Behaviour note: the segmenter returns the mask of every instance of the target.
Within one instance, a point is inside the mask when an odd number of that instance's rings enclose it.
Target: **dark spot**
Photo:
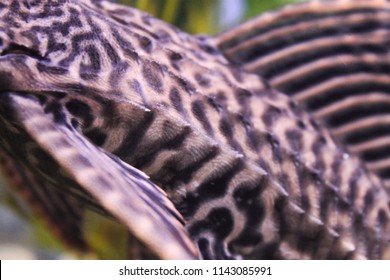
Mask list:
[[[37,63],[37,67],[38,71],[42,73],[46,73],[50,75],[63,75],[68,73],[68,69],[63,67],[57,66],[49,66],[43,63]]]
[[[98,50],[95,46],[90,45],[85,48],[85,52],[86,52],[89,58],[90,63],[90,67],[93,72],[97,72],[100,71],[101,67],[100,58],[100,54]]]
[[[241,159],[236,159],[230,162],[226,162],[224,166],[217,167],[212,170],[210,170],[210,174],[207,179],[198,186],[196,192],[188,193],[185,199],[185,203],[187,206],[187,215],[192,216],[195,212],[201,205],[204,201],[208,201],[215,198],[223,196],[228,188],[230,181],[243,167],[243,163]]]
[[[207,239],[203,238],[200,238],[198,242],[198,247],[201,254],[204,260],[209,260],[213,259],[212,255],[211,255],[209,247],[210,247],[209,241]]]
[[[101,147],[102,146],[103,146],[106,140],[107,136],[104,132],[102,132],[97,129],[92,129],[85,132],[84,135],[88,138],[96,145]]]
[[[53,101],[49,103],[48,104],[44,110],[45,113],[49,113],[53,115],[54,121],[57,123],[65,124],[66,122],[66,116],[63,110],[63,106],[59,103],[57,101]]]
[[[225,208],[216,208],[211,211],[208,215],[206,219],[209,225],[210,229],[211,230],[215,233],[216,237],[220,239],[220,240],[225,238],[229,235],[233,228],[234,224],[233,218],[231,213],[229,209]]]
[[[162,29],[156,31],[157,39],[161,42],[167,42],[171,41],[171,37],[169,33],[166,31]]]
[[[208,78],[204,75],[200,73],[195,73],[194,77],[197,82],[200,86],[206,87],[210,86],[210,79]]]
[[[171,52],[169,56],[171,60],[176,62],[182,59],[183,59],[183,58],[182,54],[181,54],[177,52]]]
[[[150,87],[156,91],[158,93],[162,93],[163,80],[163,75],[162,70],[159,64],[155,62],[146,62],[143,64],[142,73],[144,78]]]
[[[148,53],[150,53],[152,49],[152,43],[150,39],[144,36],[143,36],[139,38],[138,37],[140,47]]]
[[[184,111],[184,110],[181,97],[179,92],[176,88],[172,88],[170,91],[169,96],[171,102],[174,107],[178,112],[183,113]]]
[[[304,121],[300,119],[298,120],[297,121],[297,126],[301,129],[306,129],[306,125]]]
[[[250,149],[258,152],[260,147],[260,138],[257,133],[257,132],[253,127],[251,122],[250,117],[244,114],[238,114],[238,121],[244,126],[246,133],[246,138],[247,144]]]
[[[23,45],[20,45],[15,43],[11,43],[6,47],[8,48],[3,49],[3,50],[0,55],[3,56],[12,54],[16,54],[28,56],[34,58],[38,60],[45,60],[45,57],[42,56],[39,52],[39,51]]]
[[[0,87],[2,92],[11,91],[15,88],[15,82],[16,82],[13,75],[10,73],[0,70]]]
[[[374,194],[372,190],[369,190],[366,194],[364,198],[364,210],[365,212],[369,210],[367,209],[371,209],[374,203]]]
[[[221,112],[223,110],[223,106],[218,100],[215,96],[208,96],[207,99],[208,103],[218,112]]]
[[[123,140],[120,146],[114,151],[112,153],[120,157],[121,158],[126,157],[135,153],[137,147],[141,142],[144,138],[144,136],[150,127],[153,123],[156,117],[152,110],[150,113],[146,113],[146,115],[142,117],[138,123],[134,124],[134,127],[130,128],[128,133]],[[134,167],[138,168],[134,162],[129,163],[135,166]]]
[[[200,202],[199,195],[195,192],[189,192],[185,194],[185,196],[178,202],[180,203],[175,204],[175,205],[183,216],[185,218],[190,218],[196,211],[199,207],[200,206]]]
[[[143,23],[149,26],[151,26],[152,18],[150,15],[146,14],[142,16],[142,19]]]
[[[389,221],[389,218],[386,213],[384,209],[381,209],[378,214],[378,218],[377,218],[380,225],[384,228],[388,225]]]
[[[195,91],[195,89],[192,84],[188,81],[181,77],[176,77],[176,80],[178,84],[184,91],[190,95],[192,95]]]
[[[288,205],[288,202],[286,198],[287,197],[281,196],[275,200],[274,207],[274,213],[275,221],[277,224],[279,228],[279,232],[280,238],[282,238],[287,235],[290,231],[290,226],[288,223],[288,213],[286,213],[285,209]]]
[[[353,226],[355,230],[355,232],[363,232],[364,230],[365,224],[364,220],[365,220],[362,214],[358,213],[356,213],[353,217]]]
[[[313,150],[314,154],[319,155],[321,154],[321,150],[324,146],[326,144],[326,140],[324,136],[323,135],[319,135],[314,142],[312,146],[312,152]]]
[[[263,178],[259,178],[260,183],[256,184],[253,182],[249,182],[243,183],[238,187],[236,189],[233,193],[233,197],[236,205],[238,209],[245,212],[248,216],[252,216],[256,218],[256,219],[260,217],[261,212],[254,211],[254,215],[250,215],[253,209],[258,203],[258,197],[264,187],[264,182],[265,178],[261,177]]]
[[[87,46],[85,49],[85,53],[86,53],[88,57],[87,61],[83,61],[80,65],[79,74],[82,79],[87,80],[93,80],[98,78],[99,77],[99,73],[101,69],[100,55],[99,52],[95,46]]]
[[[323,238],[323,234],[322,234],[324,229],[320,226],[315,226],[315,228],[311,227],[308,231],[306,225],[302,225],[302,226],[299,230],[298,228],[297,239],[297,243],[296,245],[298,249],[299,250],[303,252],[308,252],[309,254],[318,250],[319,244],[321,244],[321,238]]]
[[[207,180],[200,184],[198,188],[198,192],[199,196],[207,199],[219,197],[225,193],[228,187],[230,180],[243,168],[243,164],[242,160],[234,160],[225,164],[225,165],[215,169],[213,171]]]
[[[292,191],[291,190],[290,181],[289,183],[289,178],[288,174],[282,171],[277,175],[277,177],[278,181],[283,188],[288,192]]]
[[[210,124],[205,111],[204,104],[199,100],[194,100],[196,101],[192,102],[191,107],[192,112],[197,120],[199,120],[205,130],[209,135],[213,135],[213,130]]]
[[[217,54],[218,52],[218,50],[209,44],[205,43],[201,43],[200,45],[201,49],[210,54]]]
[[[116,64],[116,63],[120,62],[120,59],[117,52],[111,44],[107,41],[103,41],[102,43],[105,50],[112,64]]]
[[[356,175],[352,175],[352,176],[348,183],[349,187],[348,200],[353,206],[355,200],[356,200],[357,195],[358,191],[358,184],[357,180]],[[356,173],[357,171],[353,172]]]
[[[247,224],[246,227],[238,237],[236,238],[230,243],[231,251],[236,252],[234,251],[239,251],[240,246],[241,247],[254,247],[261,243],[263,239],[263,237],[261,233],[256,232],[256,229]]]
[[[334,205],[336,201],[335,200],[335,196],[333,191],[330,190],[332,189],[325,187],[327,188],[325,188],[321,190],[320,199],[320,214],[321,220],[325,220],[327,219],[327,215],[329,215],[329,211],[331,211],[335,205]]]
[[[310,122],[313,128],[318,131],[320,130],[320,123],[318,121],[311,118],[310,117]]]
[[[311,207],[309,196],[308,198],[307,194],[302,194],[301,199],[301,208],[306,211],[309,210],[310,210],[310,205]]]
[[[94,119],[91,109],[88,104],[87,104],[80,100],[76,99],[72,99],[65,104],[66,109],[74,116],[77,118],[81,118],[84,122],[83,123],[84,127],[89,127],[92,123]]]
[[[35,96],[37,97],[40,104],[42,105],[46,104],[46,103],[48,99],[46,95],[39,94]],[[59,99],[61,99],[60,97]]]
[[[233,124],[225,117],[223,117],[220,119],[219,128],[222,133],[226,138],[231,139],[233,138],[233,128],[232,130]]]
[[[266,111],[263,115],[262,118],[265,124],[269,127],[273,125],[275,121],[279,118],[282,112],[281,109],[277,108],[277,107],[270,105]]]
[[[276,162],[281,163],[283,159],[279,141],[274,134],[268,132],[266,135],[266,139],[268,143],[270,143],[272,150],[273,154],[273,158]]]
[[[124,49],[124,53],[126,57],[131,59],[132,60],[137,63],[139,62],[139,56],[137,52],[132,49]]]
[[[81,70],[79,74],[80,76],[83,80],[97,80],[99,77],[99,75],[95,73],[85,72],[81,72]],[[81,66],[80,69],[82,68]]]
[[[279,246],[279,243],[275,242],[271,242],[261,247],[261,249],[256,255],[256,259],[276,260],[282,259],[281,258]]]
[[[244,229],[237,238],[233,240],[231,244],[233,248],[237,248],[241,246],[255,246],[262,241],[262,235],[258,232],[260,223],[264,218],[265,214],[265,210],[259,198],[260,194],[265,187],[267,183],[267,178],[263,176],[254,182],[245,182],[240,185],[233,193],[233,197],[237,208],[244,214],[246,220]]]
[[[246,106],[248,102],[251,98],[253,94],[252,93],[251,91],[241,88],[239,88],[235,90],[235,95],[237,100],[242,106]]]
[[[292,128],[294,129],[291,129],[286,132],[286,136],[291,148],[294,152],[298,152],[301,151],[302,147],[302,136],[299,130]]]
[[[349,212],[351,208],[351,204],[346,200],[342,198],[341,197],[338,201],[338,203],[337,208],[340,213],[345,213]]]

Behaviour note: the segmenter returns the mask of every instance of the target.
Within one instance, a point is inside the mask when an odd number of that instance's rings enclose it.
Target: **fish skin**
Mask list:
[[[220,49],[215,38],[192,36],[137,10],[105,1],[37,1],[29,4],[6,0],[0,7],[0,125],[1,129],[0,150],[11,162],[51,188],[83,205],[117,219],[160,258],[266,259],[372,259],[389,258],[390,209],[388,193],[376,175],[368,171],[360,160],[335,141],[332,135],[289,97],[272,88],[264,79],[232,64]],[[32,198],[54,210],[58,208],[47,195]],[[48,215],[53,223],[61,223],[58,216]],[[63,233],[70,229],[66,224],[56,228]],[[72,226],[79,225],[81,219],[75,219]],[[37,185],[35,192],[41,191]]]

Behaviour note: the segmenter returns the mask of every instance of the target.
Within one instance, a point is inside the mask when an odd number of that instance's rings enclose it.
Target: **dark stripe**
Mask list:
[[[193,178],[193,174],[199,170],[206,165],[217,156],[219,155],[220,149],[216,146],[209,146],[205,147],[196,147],[202,150],[200,158],[198,153],[196,156],[196,160],[193,160],[195,157],[187,159],[184,166],[178,164],[179,160],[175,157],[183,158],[183,153],[189,153],[185,149],[178,151],[178,155],[172,156],[173,157],[163,164],[165,165],[162,168],[160,173],[174,175],[174,178],[170,177],[169,180],[164,181],[164,184],[169,188],[175,188],[178,184],[179,186],[183,183],[188,184]],[[183,211],[185,210],[184,204],[182,207]],[[191,134],[187,136],[191,139]]]
[[[317,94],[312,98],[304,100],[307,104],[308,109],[314,111],[323,108],[332,103],[335,103],[349,96],[365,95],[369,92],[377,92],[386,94],[390,94],[390,78],[389,82],[383,83],[384,82],[374,81],[363,82],[355,81],[358,83],[341,85],[338,87],[332,89],[321,95]]]
[[[172,87],[169,93],[169,98],[173,107],[185,118],[183,119],[187,119],[187,114],[183,106],[183,102],[180,94],[176,87]]]
[[[297,76],[276,85],[279,89],[288,94],[294,95],[313,86],[319,85],[334,78],[356,74],[366,73],[382,75],[387,75],[390,70],[390,65],[385,61],[382,63],[370,64],[362,62],[354,64],[342,64],[342,60],[340,60],[341,64],[339,65],[331,65],[328,67],[310,71],[303,76]],[[271,78],[275,74],[274,78],[283,72],[300,66],[301,64],[328,56],[330,57],[345,54],[356,55],[356,56],[369,54],[365,49],[360,53],[354,54],[352,48],[350,51],[346,50],[343,52],[338,52],[333,48],[332,53],[326,54],[322,51],[318,57],[310,57],[310,55],[304,56],[307,61],[301,60],[296,60],[294,64],[287,60],[290,59],[283,60],[278,63],[273,63],[271,69],[262,69],[261,72],[266,78]],[[357,79],[354,83],[359,84],[359,80]],[[269,73],[274,69],[276,73]],[[374,48],[381,48],[383,47],[374,46]],[[356,46],[364,48],[366,46]],[[378,56],[378,61],[381,59]]]
[[[150,87],[156,92],[160,94],[162,93],[163,87],[163,71],[160,65],[156,62],[144,61],[142,68],[142,74],[145,80]]]
[[[103,46],[106,52],[106,53],[110,60],[112,64],[116,64],[120,62],[121,60],[118,54],[114,48],[109,41],[105,40],[103,40],[102,43]]]
[[[50,75],[64,75],[68,73],[68,69],[66,68],[54,66],[49,66],[43,63],[38,62],[37,65],[37,69],[42,73],[46,73]]]
[[[390,135],[390,130],[388,126],[389,125],[384,125],[378,124],[378,125],[362,130],[358,130],[350,133],[346,135],[345,136],[343,140],[348,144],[360,144],[366,141],[372,140],[379,137],[386,136]]]
[[[95,118],[93,113],[92,110],[88,104],[80,100],[76,99],[72,99],[67,102],[66,101],[65,107],[69,112],[70,113],[77,118],[82,119],[82,121],[84,128],[88,128],[91,125]]]
[[[182,146],[185,140],[191,131],[189,127],[174,131],[176,135],[172,137],[173,136],[167,137],[162,137],[155,142],[148,144],[147,150],[141,151],[136,153],[134,160],[134,166],[140,169],[145,169],[148,165],[152,164],[158,155],[165,150],[175,150]],[[163,173],[160,169],[159,173]]]
[[[212,127],[206,114],[205,106],[204,106],[203,102],[199,100],[196,100],[191,103],[191,109],[193,114],[197,120],[199,120],[202,126],[207,133],[209,135],[213,136],[214,134],[213,128]]]
[[[230,159],[229,161],[225,161],[225,164],[221,166],[210,168],[209,174],[205,180],[206,181],[201,182],[195,191],[187,194],[184,204],[187,206],[186,213],[189,217],[193,216],[198,208],[204,203],[210,200],[223,196],[228,188],[231,180],[234,176],[244,168],[243,160],[239,158],[237,159]]]
[[[333,12],[330,14],[306,14],[298,13],[297,16],[286,20],[279,20],[272,24],[268,24],[263,28],[256,28],[248,32],[241,34],[231,41],[221,42],[220,47],[225,51],[243,42],[276,30],[302,23],[317,23],[327,19],[334,19],[335,23],[339,23],[338,19],[345,17],[349,15],[364,14],[368,16],[374,16],[383,11],[384,10],[372,9],[360,9],[358,10],[351,10],[343,12]],[[333,26],[319,29],[315,28],[306,30],[298,30],[302,32],[289,33],[289,39],[283,38],[279,38],[259,44],[253,45],[249,48],[245,48],[242,52],[238,52],[233,55],[232,60],[240,63],[244,62],[253,61],[253,58],[263,56],[291,45],[291,42],[310,40],[319,37],[329,37],[337,35],[340,33],[340,25]],[[386,22],[380,22],[374,19],[366,19],[356,24],[344,25],[342,27],[342,32],[349,33],[367,33],[380,27],[387,28],[390,24]],[[235,56],[239,57],[238,61],[233,57]],[[261,16],[259,22],[261,25]]]
[[[390,108],[390,103],[385,103],[365,103],[357,104],[354,106],[350,106],[343,108],[337,111],[328,117],[325,117],[326,123],[332,128],[341,126],[350,123],[357,120],[361,120],[371,116],[389,116]],[[390,95],[389,98],[390,101]]]
[[[127,135],[123,140],[122,144],[114,151],[112,153],[118,156],[123,159],[133,154],[136,148],[140,143],[143,139],[147,131],[154,121],[156,116],[153,112],[149,112],[151,113],[146,114],[144,118],[132,129],[128,133]]]

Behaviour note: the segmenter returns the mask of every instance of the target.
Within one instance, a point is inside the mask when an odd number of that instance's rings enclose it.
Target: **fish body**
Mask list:
[[[0,6],[0,158],[4,172],[14,186],[20,189],[68,243],[80,248],[86,247],[82,234],[83,213],[87,207],[118,220],[148,249],[160,258],[175,259],[390,259],[390,207],[388,190],[382,180],[373,172],[328,129],[318,122],[291,97],[279,91],[260,75],[269,68],[250,68],[247,64],[255,47],[250,41],[267,22],[273,14],[266,14],[252,26],[248,24],[215,37],[189,35],[140,11],[105,1],[4,1]],[[358,17],[367,10],[388,11],[386,1],[364,2],[356,10],[353,1],[339,1],[335,9],[344,9]],[[321,3],[287,8],[275,14],[316,14],[309,7],[318,11]],[[244,47],[234,50],[235,43],[243,43]]]

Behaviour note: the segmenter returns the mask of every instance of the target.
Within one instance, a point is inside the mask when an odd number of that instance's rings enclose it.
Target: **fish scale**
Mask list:
[[[192,36],[137,10],[105,1],[55,1],[43,0],[28,4],[8,0],[0,9],[0,36],[2,40],[0,62],[0,123],[1,129],[0,150],[5,156],[4,170],[11,166],[32,177],[23,187],[26,191],[39,190],[39,184],[49,191],[44,195],[30,197],[30,202],[60,211],[50,198],[58,193],[64,194],[67,207],[90,207],[121,222],[149,250],[161,258],[250,259],[268,258],[289,259],[309,258],[320,259],[389,259],[390,207],[388,193],[380,180],[354,154],[350,154],[325,127],[319,124],[292,99],[274,89],[260,76],[229,62],[236,51],[228,52],[226,48],[235,31],[215,37]],[[79,228],[83,217],[75,216],[72,224],[58,224],[57,229],[69,243],[77,244],[82,238],[81,233],[68,234],[70,226]],[[50,224],[62,223],[56,214],[46,214]],[[351,1],[339,1],[342,9],[354,9]],[[32,154],[18,148],[32,146],[38,151]],[[248,33],[244,26],[238,33],[244,36]],[[383,2],[377,9],[386,8],[387,4]],[[306,6],[298,6],[304,11]]]

